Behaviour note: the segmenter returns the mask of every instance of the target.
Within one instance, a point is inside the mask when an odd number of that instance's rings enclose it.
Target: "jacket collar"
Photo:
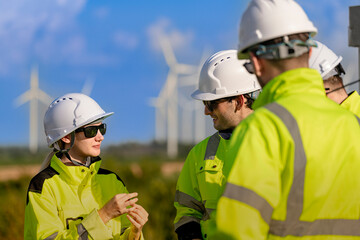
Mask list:
[[[219,133],[219,134],[223,139],[228,140],[229,140],[232,134],[233,130],[234,129],[228,129],[224,130],[220,130]]]
[[[91,165],[89,167],[81,166],[68,166],[64,164],[63,164],[61,160],[55,156],[52,157],[50,166],[53,168],[58,172],[59,172],[60,178],[64,179],[67,183],[75,185],[83,184],[89,181],[98,171],[100,167],[101,163],[101,158],[99,157],[93,158],[92,161]]]
[[[316,70],[308,68],[299,68],[297,69],[289,70],[273,78],[270,82],[266,84],[256,100],[253,105],[254,110],[279,99],[290,96],[307,94],[326,95],[324,88],[323,81],[320,74]]]

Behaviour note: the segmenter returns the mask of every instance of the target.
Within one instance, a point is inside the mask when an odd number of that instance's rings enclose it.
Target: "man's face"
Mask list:
[[[327,97],[332,100],[335,101],[334,96],[335,94],[336,96],[335,92],[331,92],[330,94],[331,88],[330,84],[328,84],[325,80],[324,82],[324,86]]]
[[[213,120],[213,124],[215,129],[219,131],[220,130],[232,129],[236,127],[239,123],[238,116],[237,118],[236,111],[236,100],[234,99],[217,99],[219,100],[209,101],[204,101],[205,106],[204,113],[205,115],[209,115]]]
[[[324,86],[327,97],[335,102],[339,104],[345,100],[348,96],[342,84],[338,82],[330,81],[329,79],[325,79],[323,83],[324,83]]]

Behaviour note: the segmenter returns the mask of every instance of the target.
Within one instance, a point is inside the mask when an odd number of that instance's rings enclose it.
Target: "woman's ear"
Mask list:
[[[63,143],[68,143],[68,145],[71,141],[71,134],[66,135],[65,137],[61,138],[61,141],[65,142]]]

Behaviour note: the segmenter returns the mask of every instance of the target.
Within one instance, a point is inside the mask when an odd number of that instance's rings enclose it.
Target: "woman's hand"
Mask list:
[[[149,215],[145,209],[141,206],[137,204],[135,204],[131,211],[128,213],[127,217],[132,224],[131,227],[131,232],[129,236],[129,239],[133,240],[137,240],[140,239],[141,235],[141,232],[143,227],[148,220],[148,217]]]
[[[139,194],[137,193],[131,193],[127,194],[125,193],[121,193],[123,194],[118,194],[116,195],[111,199],[99,210],[98,211],[99,215],[105,224],[110,220],[126,213],[130,213],[131,211],[135,210],[136,206],[135,204],[138,200],[139,199],[135,197]],[[131,206],[131,208],[127,207]]]

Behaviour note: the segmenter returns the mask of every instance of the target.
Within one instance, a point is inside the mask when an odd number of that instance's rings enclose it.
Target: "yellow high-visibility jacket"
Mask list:
[[[352,112],[359,117],[360,117],[360,97],[356,90],[355,91],[351,93],[340,105],[345,108]]]
[[[230,161],[224,161],[224,157],[228,148],[230,141],[230,132],[224,139],[218,131],[215,134],[202,141],[192,148],[188,155],[181,172],[177,183],[175,199],[174,205],[177,211],[176,217],[174,222],[176,231],[180,240],[185,238],[186,239],[200,238],[207,239],[209,224],[210,214],[216,207],[218,201],[225,187],[226,179],[232,164]]]
[[[255,111],[236,128],[231,139],[228,157],[235,160],[229,175],[225,190],[219,201],[216,214],[217,233],[210,239],[252,239],[256,240],[271,239],[312,239],[321,240],[360,239],[360,121],[354,114],[340,106],[326,97],[321,76],[316,70],[303,68],[286,71],[273,79],[266,85],[253,105]]]
[[[112,219],[106,225],[101,219],[97,211],[118,193],[129,193],[121,179],[113,172],[100,168],[101,161],[99,157],[94,159],[89,168],[81,166],[65,166],[55,155],[51,161],[51,165],[38,174],[31,180],[28,191],[25,213],[24,239],[114,239],[127,239],[130,232],[130,223],[125,215]]]

